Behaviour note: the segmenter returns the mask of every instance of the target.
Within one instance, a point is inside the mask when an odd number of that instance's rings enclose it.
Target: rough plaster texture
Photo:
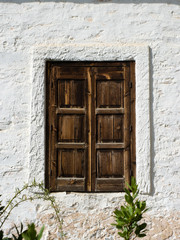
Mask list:
[[[44,179],[44,113],[44,89],[45,63],[46,59],[64,60],[136,60],[136,88],[137,100],[136,104],[137,140],[137,175],[142,194],[142,198],[147,200],[148,206],[152,208],[147,215],[150,231],[147,239],[179,239],[180,191],[179,175],[180,165],[180,71],[180,2],[175,0],[169,1],[162,0],[152,1],[145,0],[93,1],[32,1],[24,0],[0,1],[0,117],[0,191],[6,199],[11,196],[16,187],[20,187],[34,177],[40,180]],[[117,238],[115,229],[110,225],[112,212],[123,200],[123,193],[97,194],[59,193],[55,195],[61,207],[64,220],[64,229],[67,234],[67,239],[102,239],[111,240]],[[56,233],[53,216],[46,204],[36,202],[34,208],[32,204],[27,204],[15,212],[5,227],[10,227],[11,221],[34,220],[40,225],[48,222],[45,233],[44,239],[57,239],[53,234]]]
[[[70,45],[64,44],[63,45],[39,47],[33,49],[32,84],[31,118],[30,163],[30,181],[32,181],[35,175],[39,181],[44,181],[44,167],[45,139],[44,134],[45,124],[45,73],[44,75],[45,64],[47,60],[73,61],[94,61],[108,61],[115,60],[119,61],[128,60],[136,60],[136,141],[137,173],[137,177],[140,189],[144,193],[150,193],[151,180],[150,177],[150,166],[151,162],[150,153],[150,118],[149,116],[150,112],[149,105],[150,107],[149,90],[149,48],[145,46],[132,46],[115,44],[117,45],[84,45],[74,44]]]

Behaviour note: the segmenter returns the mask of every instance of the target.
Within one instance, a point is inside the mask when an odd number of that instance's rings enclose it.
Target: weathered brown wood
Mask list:
[[[131,111],[130,109],[131,113],[131,135],[130,139],[131,153],[131,175],[135,177],[136,177],[136,139],[135,135],[136,131],[136,122],[135,105],[136,93],[135,88],[136,90],[135,79],[135,63],[133,60],[130,64],[130,81],[132,82],[130,92],[131,90]]]
[[[86,148],[86,144],[84,143],[71,143],[59,142],[55,144],[56,148],[67,149],[85,149]]]
[[[82,63],[78,62],[51,62],[48,67],[51,69],[47,73],[47,95],[49,99],[47,102],[47,127],[48,131],[47,135],[48,141],[47,153],[48,159],[46,174],[50,176],[48,181],[52,191],[122,191],[124,186],[124,180],[130,182],[130,171],[133,170],[133,174],[135,174],[135,93],[135,66],[134,62],[109,62],[105,63],[95,62],[86,62]],[[75,178],[79,180],[71,180]],[[132,88],[130,83],[132,81]]]
[[[119,149],[124,148],[124,143],[96,143],[96,149],[111,149],[109,148],[114,149]]]
[[[91,126],[92,124],[91,131],[91,191],[95,192],[95,183],[97,171],[96,154],[96,128],[97,130],[96,123],[96,117],[95,113],[96,105],[96,79],[95,74],[96,76],[97,69],[98,68],[94,67],[92,68],[91,69],[91,75],[92,93],[92,98],[91,119]]]
[[[98,114],[124,114],[124,108],[96,108],[95,113]]]
[[[113,116],[111,115],[107,115],[103,114],[105,115],[99,115],[97,116],[98,130],[98,138],[97,140],[99,143],[104,142],[113,142]]]
[[[124,178],[113,178],[109,179],[105,178],[97,178],[96,181],[96,189],[95,187],[96,192],[119,192],[124,190],[124,186],[125,186],[124,182]]]
[[[98,171],[97,173],[97,177],[102,178],[104,177],[111,178],[123,177],[124,173],[124,166],[123,161],[124,163],[123,154],[123,150],[119,151],[120,150],[101,150],[97,151],[97,167]]]
[[[78,81],[82,80],[83,81],[85,77],[84,68],[82,67],[76,67],[68,66],[70,67],[62,66],[63,67],[57,66],[57,72],[56,79],[59,79],[63,80],[64,79],[69,80],[73,80],[78,79]]]
[[[58,131],[58,141],[67,142],[84,142],[85,135],[84,122],[84,115],[60,115],[58,119],[59,124]]]
[[[88,66],[87,70],[87,74],[88,88],[88,120],[88,167],[87,184],[87,191],[91,192],[91,170],[92,164],[91,166],[92,150],[92,92],[91,75],[90,69]]]
[[[98,68],[98,73],[96,76],[97,83],[96,84],[97,88],[96,93],[97,104],[96,113],[97,133],[97,141],[96,146],[97,156],[96,160],[97,164],[97,176],[95,188],[95,191],[118,191],[123,188],[122,180],[124,182],[123,174],[124,176],[124,153],[123,155],[124,147],[124,112],[125,114],[124,105],[124,84],[125,72],[122,76],[118,70],[118,68]],[[119,177],[121,177],[121,181],[118,181],[117,187],[116,185],[117,181],[113,181]],[[122,149],[121,151],[118,149]]]
[[[85,85],[84,80],[72,80],[62,79],[64,80],[59,79],[58,82],[58,106],[62,108],[66,107],[83,107],[84,103],[84,97],[85,95],[84,90],[85,90],[84,83]]]
[[[56,100],[56,93],[57,85],[55,80],[56,74],[56,68],[52,68],[51,70],[50,81],[50,104],[49,109],[51,114],[49,114],[49,128],[50,134],[49,143],[50,149],[49,153],[50,165],[50,188],[52,191],[56,190],[56,186],[57,168],[57,153],[55,147],[54,147],[56,143],[57,139],[56,128],[57,130],[57,121],[55,112]]]
[[[75,149],[64,149],[58,151],[58,159],[60,168],[58,168],[58,177],[83,177],[84,175],[84,169],[82,165],[84,161],[84,152],[83,150]]]
[[[85,114],[86,113],[86,109],[84,108],[56,108],[56,114],[77,114],[75,115],[80,114]]]
[[[123,86],[123,81],[117,82],[119,81],[114,81],[108,80],[110,81],[97,81],[97,107],[101,107],[99,108],[106,107],[110,107],[117,108],[123,107],[123,98],[122,100],[123,93],[123,89],[122,84]]]
[[[130,185],[130,86],[129,81],[130,83],[130,78],[129,73],[130,75],[130,70],[128,66],[124,69],[125,78],[124,85],[124,106],[125,110],[124,119],[124,146],[125,144],[124,153],[124,169],[125,181],[129,183]]]
[[[56,191],[80,191],[80,192],[85,190],[85,178],[57,178],[57,187]]]
[[[124,132],[123,125],[123,115],[111,115],[103,114],[97,116],[97,121],[98,127],[97,125],[98,131],[98,137],[97,141],[100,142],[123,142],[123,130]]]
[[[97,80],[101,79],[102,81],[102,79],[105,80],[111,80],[111,81],[115,79],[119,80],[124,79],[124,71],[122,70],[118,67],[111,67],[107,66],[106,68],[103,67],[99,67],[97,72],[96,77]]]

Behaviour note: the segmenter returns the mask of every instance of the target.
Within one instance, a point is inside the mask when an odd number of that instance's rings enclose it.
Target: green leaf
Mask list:
[[[125,188],[124,191],[125,191],[127,195],[131,195],[129,190]]]
[[[136,179],[133,177],[131,177],[131,186],[133,194],[135,194],[138,188],[138,185],[136,183]]]
[[[117,223],[118,224],[114,224],[118,230],[122,230],[121,231],[117,233],[125,240],[129,240],[132,235],[132,234],[136,234],[137,237],[144,237],[145,235],[146,230],[145,229],[147,225],[146,223],[141,223],[143,224],[138,225],[138,222],[144,217],[142,216],[145,211],[147,211],[146,205],[146,201],[135,200],[138,196],[139,193],[138,186],[134,177],[131,180],[131,187],[127,182],[126,184],[128,188],[129,189],[126,188],[124,189],[125,193],[125,198],[126,204],[121,206],[119,210],[117,208],[114,212],[114,216]]]
[[[138,237],[141,238],[142,238],[146,236],[146,234],[139,234]]]
[[[130,205],[128,208],[128,209],[131,216],[133,215],[133,209]]]
[[[117,209],[114,211],[114,213],[116,216],[117,217],[122,217],[123,215],[121,211]]]
[[[132,187],[126,182],[127,187],[132,191]],[[128,190],[128,189],[127,188],[127,190]]]
[[[141,223],[143,224],[139,225],[140,229],[141,230],[145,229],[147,225],[146,223]]]
[[[0,240],[4,239],[3,238],[3,232],[4,231],[0,230]]]
[[[22,234],[23,238],[26,240],[40,240],[42,236],[44,230],[44,226],[42,227],[38,235],[37,234],[34,223],[33,223],[29,225],[28,224],[28,229],[23,233]]]
[[[147,224],[145,223],[142,224],[137,226],[135,232],[136,235],[139,235],[142,230],[146,228]]]
[[[36,232],[34,223],[33,223],[29,225],[28,224],[28,229],[23,233],[22,234],[23,238],[26,240],[36,240]]]
[[[1,206],[0,209],[1,212],[4,208],[4,206]]]
[[[40,240],[42,237],[44,229],[44,226],[43,226],[40,231],[37,237],[37,240]]]
[[[129,195],[125,195],[125,199],[128,204],[132,204],[133,202],[133,198]]]
[[[124,238],[126,235],[126,233],[122,232],[118,232],[119,235]]]
[[[124,206],[121,206],[121,210],[125,218],[129,218],[128,212],[127,209],[126,210]]]
[[[121,220],[122,221],[118,220],[117,223],[117,225],[122,227],[122,226],[126,224],[125,222]]]
[[[141,211],[143,211],[146,207],[146,203],[147,202],[143,201],[141,203]]]

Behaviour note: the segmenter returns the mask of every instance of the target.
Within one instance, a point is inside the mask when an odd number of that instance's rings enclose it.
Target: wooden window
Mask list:
[[[130,182],[130,176],[135,174],[135,72],[135,63],[133,62],[47,62],[47,84],[46,88],[47,102],[46,147],[46,186],[52,191],[86,191],[90,192],[123,191],[125,185],[125,181]]]

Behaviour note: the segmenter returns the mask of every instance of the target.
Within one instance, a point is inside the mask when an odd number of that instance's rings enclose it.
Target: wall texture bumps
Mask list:
[[[0,134],[0,193],[8,199],[16,187],[20,187],[34,177],[38,175],[38,180],[42,180],[44,176],[44,170],[43,165],[34,165],[33,159],[37,158],[39,162],[44,163],[43,147],[35,150],[32,143],[37,136],[35,134],[44,129],[44,122],[37,115],[33,115],[33,109],[43,115],[44,111],[43,92],[43,84],[44,78],[36,80],[39,76],[44,76],[44,70],[41,59],[47,59],[52,55],[61,60],[71,59],[81,60],[92,60],[96,58],[107,60],[117,60],[119,55],[128,59],[141,55],[137,62],[141,60],[148,72],[148,97],[138,104],[147,105],[145,109],[149,109],[147,121],[142,126],[141,132],[148,127],[149,131],[148,138],[144,135],[146,145],[139,149],[139,156],[148,156],[142,154],[149,148],[149,159],[137,159],[138,180],[143,192],[142,199],[146,199],[150,210],[146,215],[150,230],[146,239],[178,239],[180,234],[179,224],[180,198],[180,185],[179,181],[180,159],[180,68],[180,1],[154,0],[150,1],[146,0],[94,1],[89,0],[65,1],[0,0]],[[67,234],[67,239],[98,239],[111,240],[117,238],[116,231],[110,224],[113,220],[112,215],[114,208],[119,206],[123,199],[123,194],[119,193],[96,194],[68,193],[59,193],[55,195],[61,207],[64,220],[64,230]],[[56,239],[56,228],[53,215],[46,204],[37,202],[33,205],[28,203],[14,213],[6,226],[8,229],[12,222],[28,221],[35,220],[39,225],[48,223],[43,239]],[[136,70],[136,81],[140,82],[145,75],[143,68],[138,62]],[[147,175],[142,166],[146,166],[146,160],[149,173],[147,188],[143,177]],[[38,89],[38,94],[33,95],[35,85]],[[148,54],[142,54],[144,48],[148,49]],[[125,48],[125,54],[120,52]],[[56,50],[57,54],[51,52]]]

